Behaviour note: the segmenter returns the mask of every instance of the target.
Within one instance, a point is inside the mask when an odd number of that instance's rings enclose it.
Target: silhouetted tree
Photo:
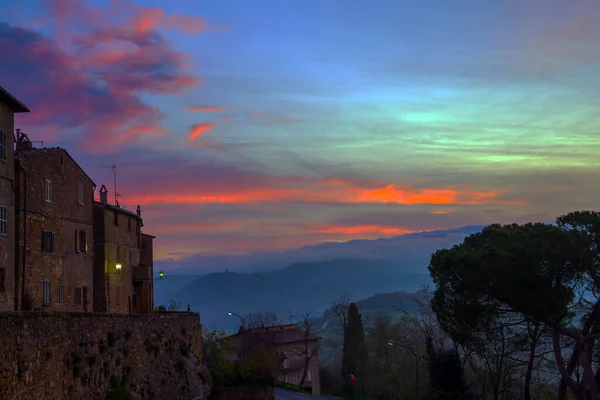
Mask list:
[[[598,386],[594,378],[595,373],[591,358],[600,328],[600,277],[599,273],[600,245],[600,213],[589,211],[569,213],[556,219],[556,224],[490,225],[481,232],[469,236],[460,244],[449,249],[439,250],[432,256],[429,269],[437,288],[431,303],[439,322],[455,341],[461,342],[469,335],[489,326],[501,314],[510,314],[551,330],[555,361],[561,376],[558,399],[565,399],[568,387],[577,399],[598,400]],[[572,344],[572,353],[566,360],[560,345],[566,337]],[[577,366],[582,372],[582,380],[575,380],[572,376]],[[581,324],[572,319],[575,314],[584,315]],[[596,296],[582,296],[587,292]]]
[[[344,334],[344,340],[342,366],[342,374],[346,382],[346,393],[351,394],[353,390],[360,391],[362,389],[353,389],[350,381],[350,375],[354,375],[356,379],[356,384],[360,388],[364,387],[361,379],[365,377],[368,366],[368,354],[365,342],[363,324],[361,315],[355,303],[350,303],[348,310],[347,325]]]
[[[433,352],[429,360],[430,384],[434,400],[462,400],[466,399],[466,390],[464,380],[464,373],[460,358],[457,352],[452,350]]]

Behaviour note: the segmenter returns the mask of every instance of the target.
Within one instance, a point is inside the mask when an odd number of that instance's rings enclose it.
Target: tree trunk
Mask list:
[[[526,371],[524,387],[524,400],[531,400],[531,396],[530,389],[531,379],[535,357],[535,353],[537,342],[537,335],[539,328],[537,324],[534,330],[532,339],[530,347],[530,352]]]

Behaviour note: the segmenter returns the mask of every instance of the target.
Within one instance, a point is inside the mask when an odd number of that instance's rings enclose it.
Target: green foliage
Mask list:
[[[254,384],[267,385],[274,384],[277,375],[279,363],[278,357],[276,353],[270,349],[257,347],[250,350],[245,361],[240,365],[239,370],[240,376],[243,381]]]
[[[288,383],[280,382],[276,382],[275,385],[276,387],[290,391],[309,395],[312,393],[311,392],[307,390],[296,385],[293,385]]]

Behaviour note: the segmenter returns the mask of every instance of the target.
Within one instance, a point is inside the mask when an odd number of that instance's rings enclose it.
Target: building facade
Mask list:
[[[100,190],[100,201],[94,204],[95,268],[96,296],[95,300],[97,312],[120,313],[149,313],[153,311],[153,289],[152,278],[153,256],[152,258],[154,236],[142,234],[141,229],[143,225],[139,205],[135,213],[115,205],[108,204],[108,192],[104,184]]]
[[[93,222],[93,195],[96,185],[64,148],[34,148],[26,133],[18,132],[15,157],[16,163],[17,201],[19,212],[17,220],[18,232],[16,251],[16,289],[20,309],[28,309],[93,312],[93,271],[94,263]]]
[[[140,261],[138,266],[133,268],[133,277],[134,295],[133,308],[135,313],[148,313],[153,312],[154,308],[153,264],[153,241],[155,236],[143,233],[141,235]]]
[[[15,164],[14,159],[14,114],[29,112],[28,108],[0,86],[0,311],[13,311],[17,309],[18,295],[15,291],[16,277],[15,269],[16,231],[16,222],[15,218],[16,208]]]
[[[276,380],[294,385],[300,385],[306,367],[306,376],[303,386],[311,389],[313,396],[320,396],[319,359],[318,353],[320,337],[297,328],[295,324],[273,326],[255,328],[243,330],[234,335],[221,339],[221,346],[226,358],[235,362],[240,362],[244,360],[244,354],[257,348],[261,348],[275,352],[278,356],[279,362]]]

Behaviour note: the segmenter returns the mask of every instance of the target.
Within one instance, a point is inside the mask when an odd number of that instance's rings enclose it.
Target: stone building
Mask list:
[[[141,230],[143,223],[139,206],[135,213],[115,205],[108,204],[108,191],[103,184],[100,190],[100,201],[94,203],[94,234],[96,246],[95,251],[95,311],[99,312],[120,313],[148,313],[153,311],[153,294],[152,273],[153,259],[152,254],[153,248],[152,241],[154,236],[142,234]]]
[[[16,311],[17,303],[16,299],[17,295],[14,290],[15,284],[15,245],[16,241],[15,220],[15,175],[14,148],[14,113],[24,113],[30,111],[26,106],[0,86],[0,311]]]
[[[235,362],[242,362],[246,356],[256,349],[262,348],[264,350],[271,351],[278,355],[279,361],[277,376],[278,381],[296,385],[300,385],[306,367],[306,376],[303,386],[311,389],[313,396],[320,396],[319,359],[318,353],[320,337],[312,333],[300,329],[294,324],[289,324],[247,329],[242,329],[237,334],[226,337],[220,340],[222,350],[226,358]]]
[[[94,254],[93,231],[93,194],[96,186],[93,181],[69,154],[66,150],[58,147],[50,148],[34,148],[26,133],[18,132],[15,157],[17,164],[15,170],[17,191],[16,202],[20,211],[17,218],[18,230],[16,257],[16,285],[20,308],[32,309],[93,312],[93,266]]]

